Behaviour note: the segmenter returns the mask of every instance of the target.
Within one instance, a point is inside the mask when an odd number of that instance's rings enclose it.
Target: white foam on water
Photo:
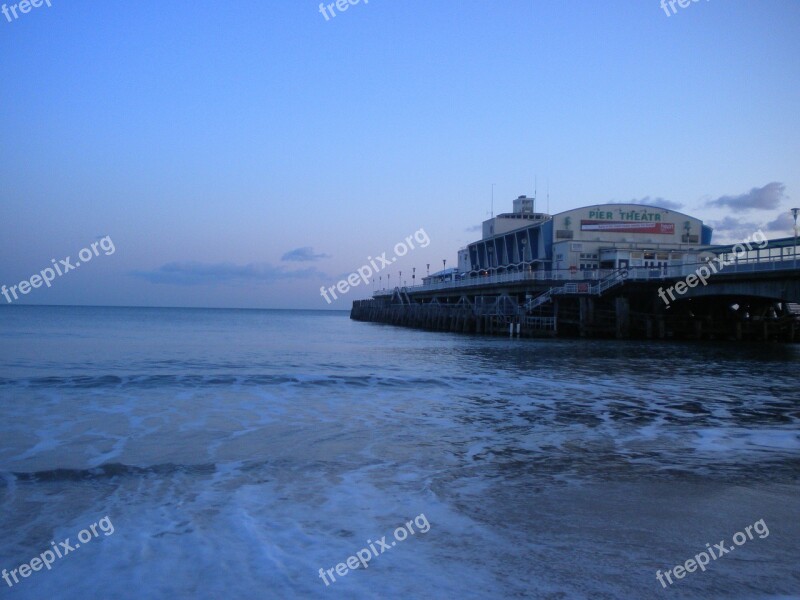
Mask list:
[[[762,375],[742,361],[695,364],[681,350],[660,344],[657,357],[642,358],[651,346],[470,338],[363,327],[321,319],[321,333],[303,321],[310,337],[276,336],[269,317],[235,313],[235,336],[224,321],[195,332],[196,313],[184,314],[185,338],[159,333],[179,319],[172,314],[126,332],[136,342],[125,349],[92,337],[97,347],[59,363],[62,350],[39,365],[36,352],[0,374],[17,382],[0,384],[0,569],[11,568],[108,514],[116,533],[89,544],[9,591],[19,598],[328,598],[657,597],[654,569],[690,557],[704,542],[766,516],[774,535],[762,544],[745,546],[736,559],[671,591],[687,597],[720,597],[723,578],[755,596],[790,592],[797,502],[795,460],[800,453],[796,409],[785,392],[795,384],[790,376],[775,375],[766,389],[743,395]],[[318,569],[330,569],[423,512],[431,526],[326,587]],[[52,372],[52,384],[40,378]]]

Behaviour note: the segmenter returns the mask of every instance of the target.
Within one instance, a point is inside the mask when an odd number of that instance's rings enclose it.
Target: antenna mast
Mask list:
[[[549,191],[549,178],[548,176],[547,183],[547,195],[546,210],[547,214],[550,214],[549,204],[550,200]]]

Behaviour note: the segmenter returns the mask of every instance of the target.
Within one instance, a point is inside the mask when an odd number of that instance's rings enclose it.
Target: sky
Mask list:
[[[714,242],[737,241],[761,228],[772,238],[792,235],[790,208],[800,202],[800,3],[795,0],[704,0],[662,9],[659,0],[589,2],[585,0],[423,1],[369,0],[323,16],[318,1],[156,2],[55,0],[0,19],[0,282],[12,286],[67,258],[75,264],[80,250],[106,240],[91,259],[13,301],[22,304],[348,309],[352,300],[370,296],[373,283],[362,284],[328,304],[319,292],[408,239],[424,240],[376,276],[396,282],[455,262],[457,250],[480,236],[474,227],[489,216],[493,188],[495,212],[509,211],[514,197],[537,194],[537,209],[554,213],[596,203],[637,201],[681,210],[715,226]]]

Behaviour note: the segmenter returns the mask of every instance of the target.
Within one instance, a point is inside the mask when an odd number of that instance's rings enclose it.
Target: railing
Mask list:
[[[490,285],[501,283],[511,283],[523,281],[538,281],[571,280],[579,281],[600,279],[616,271],[613,270],[598,270],[579,272],[572,272],[567,269],[557,271],[527,271],[470,277],[461,279],[411,286],[403,286],[399,288],[411,292],[424,291]],[[396,288],[385,288],[377,291],[372,295],[391,295]]]
[[[556,321],[555,317],[526,316],[522,318],[526,326],[532,329],[547,330],[556,330]]]
[[[600,295],[605,291],[620,284],[630,277],[628,270],[619,270],[600,281],[596,287],[596,294]]]
[[[550,301],[554,295],[573,294],[585,294],[600,295],[605,291],[617,285],[619,285],[627,279],[628,274],[628,270],[618,270],[613,272],[601,280],[595,285],[591,285],[587,282],[577,283],[567,283],[559,287],[552,287],[546,292],[538,296],[525,304],[525,310],[532,310]]]
[[[457,289],[506,283],[514,283],[528,281],[544,281],[599,282],[600,293],[620,282],[612,278],[624,270],[601,270],[573,271],[565,269],[546,271],[525,271],[470,277],[448,281],[402,287],[406,292],[435,291],[445,289]],[[629,267],[623,271],[628,275],[623,279],[640,281],[653,280],[681,279],[703,267],[710,268],[708,264],[715,264],[718,273],[728,274],[735,273],[749,273],[771,271],[787,271],[800,269],[800,264],[792,258],[785,255],[762,258],[751,258],[734,261],[720,269],[716,261],[667,266],[659,268],[643,267]],[[396,288],[385,288],[374,292],[373,296],[391,295]]]

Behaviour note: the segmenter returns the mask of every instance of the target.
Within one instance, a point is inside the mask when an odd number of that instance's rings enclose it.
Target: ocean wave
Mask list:
[[[314,375],[278,375],[274,374],[230,375],[223,374],[211,375],[129,375],[123,376],[108,374],[93,376],[86,375],[37,377],[13,379],[9,378],[0,378],[0,388],[43,389],[145,389],[168,388],[202,388],[218,386],[234,386],[251,387],[281,385],[289,385],[326,387],[351,386],[362,387],[379,386],[392,388],[429,386],[440,387],[447,387],[458,383],[442,378],[409,378],[376,376]]]
[[[216,463],[206,464],[188,465],[169,463],[160,464],[146,467],[141,467],[116,463],[109,463],[95,468],[79,469],[56,468],[32,472],[10,472],[0,473],[0,482],[10,483],[10,481],[47,483],[52,482],[73,482],[103,480],[121,477],[135,477],[152,475],[167,476],[179,473],[191,475],[205,475],[214,474],[217,469]]]

